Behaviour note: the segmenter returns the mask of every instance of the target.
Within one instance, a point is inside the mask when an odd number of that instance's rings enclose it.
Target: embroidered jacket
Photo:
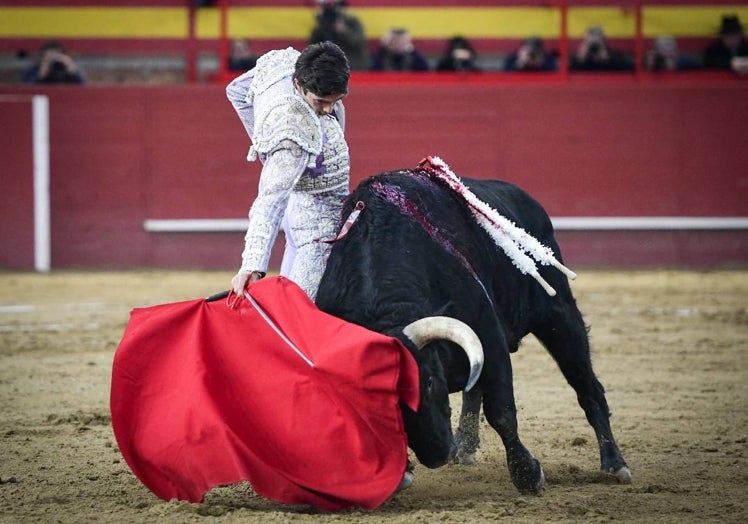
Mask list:
[[[350,162],[348,148],[344,138],[345,112],[341,101],[335,105],[335,115],[319,116],[294,88],[292,78],[299,52],[290,48],[271,51],[258,59],[256,67],[238,77],[227,86],[226,93],[252,141],[248,156],[249,162],[258,159],[263,163],[257,199],[252,204],[240,271],[266,271],[272,250],[291,192],[322,194],[347,188],[349,181]]]

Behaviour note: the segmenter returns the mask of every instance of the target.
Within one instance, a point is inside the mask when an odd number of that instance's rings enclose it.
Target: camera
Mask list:
[[[321,19],[322,25],[326,27],[330,27],[334,26],[338,19],[339,15],[338,8],[334,5],[328,5],[323,8],[321,15]]]
[[[652,68],[653,66],[653,70],[658,71],[663,71],[666,67],[665,58],[662,54],[657,54],[654,58]]]
[[[47,81],[54,82],[64,82],[68,76],[68,71],[66,65],[59,61],[54,61],[51,65],[49,71],[47,75]]]
[[[588,55],[596,55],[600,53],[602,49],[601,43],[595,42],[591,43],[588,47]]]

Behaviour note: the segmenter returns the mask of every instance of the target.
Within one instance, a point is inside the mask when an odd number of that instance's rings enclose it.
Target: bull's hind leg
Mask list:
[[[479,429],[480,411],[482,399],[482,390],[478,384],[469,391],[462,392],[462,405],[459,423],[455,436],[457,447],[455,459],[456,462],[463,465],[473,465],[475,462],[475,456],[480,443]]]
[[[610,425],[610,413],[605,394],[604,388],[595,375],[591,362],[589,342],[586,328],[580,312],[573,301],[555,306],[552,320],[534,331],[535,336],[543,343],[555,360],[566,379],[576,392],[578,401],[595,433],[599,445],[601,461],[601,471],[623,483],[631,483],[631,474],[615,440]]]

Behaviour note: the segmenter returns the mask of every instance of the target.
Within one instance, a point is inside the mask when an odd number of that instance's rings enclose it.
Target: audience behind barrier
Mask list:
[[[730,70],[743,75],[748,74],[748,42],[745,37],[742,23],[737,15],[727,15],[722,17],[718,38],[711,42],[704,51],[704,66],[710,69]]]
[[[540,71],[554,71],[558,69],[558,60],[557,53],[547,52],[544,47],[544,44],[541,38],[537,36],[531,36],[523,41],[519,48],[508,56],[503,67],[505,71],[525,71],[529,72]]]
[[[645,70],[655,72],[667,72],[693,70],[701,68],[702,66],[701,60],[680,51],[676,39],[669,35],[663,35],[654,39],[652,46],[644,55],[643,60],[643,66]]]
[[[610,47],[602,28],[598,26],[592,26],[587,29],[583,38],[570,58],[569,67],[570,71],[589,71],[593,72],[610,71],[634,71],[634,63],[630,56],[623,52]]]
[[[65,49],[62,43],[57,41],[48,41],[41,46],[37,62],[24,72],[21,78],[21,83],[34,83],[38,84],[49,83],[78,84],[82,84],[86,83],[86,77],[82,69],[70,55],[66,53]]]
[[[308,42],[313,43],[327,40],[335,42],[344,50],[353,70],[369,71],[556,71],[560,69],[558,51],[545,49],[543,40],[537,35],[528,36],[513,52],[505,55],[499,50],[494,53],[484,51],[480,58],[469,39],[461,35],[452,36],[445,41],[445,49],[441,54],[426,55],[420,51],[409,30],[404,28],[389,28],[375,47],[367,40],[364,27],[360,20],[346,9],[349,3],[344,0],[314,0],[316,8],[315,20]],[[641,57],[640,68],[649,72],[688,71],[703,69],[733,71],[742,75],[748,75],[748,41],[745,37],[743,24],[736,14],[724,14],[714,39],[704,49],[700,56],[681,51],[677,40],[672,35],[660,35],[651,40]],[[575,72],[635,71],[634,54],[610,47],[602,26],[589,26],[579,44],[568,53],[568,71]],[[87,77],[80,65],[67,53],[60,42],[48,41],[39,49],[38,60],[21,75],[22,83],[60,83],[83,84],[87,82]],[[235,73],[253,68],[258,58],[247,39],[231,39],[227,68]]]
[[[372,71],[426,71],[430,70],[430,66],[427,60],[416,48],[414,44],[409,31],[403,28],[393,28],[388,30],[382,38],[379,47],[373,57],[371,68]]]
[[[467,38],[460,36],[456,36],[447,41],[447,47],[444,53],[438,60],[436,67],[436,71],[451,71],[474,72],[482,71],[480,67],[476,64],[477,53]]]
[[[250,42],[246,39],[232,39],[229,43],[228,70],[234,72],[244,72],[255,67],[258,56],[253,51]]]
[[[317,0],[317,12],[314,25],[308,43],[312,44],[324,41],[331,41],[335,43],[345,52],[352,70],[368,70],[370,63],[368,44],[364,27],[359,18],[345,9],[347,2],[340,0]]]

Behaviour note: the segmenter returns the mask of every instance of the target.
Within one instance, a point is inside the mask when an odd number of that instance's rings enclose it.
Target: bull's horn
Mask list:
[[[470,374],[464,391],[469,391],[476,383],[482,371],[484,356],[481,342],[473,330],[465,323],[452,317],[434,316],[417,320],[408,325],[403,329],[403,333],[420,349],[430,342],[444,339],[449,340],[459,345],[466,353],[470,363]]]

